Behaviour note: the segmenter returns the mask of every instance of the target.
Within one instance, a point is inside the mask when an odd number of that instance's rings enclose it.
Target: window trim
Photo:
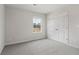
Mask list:
[[[32,25],[33,23],[33,19],[37,18],[35,19],[41,19],[40,25],[41,29],[39,32],[33,32],[33,25],[32,26],[32,33],[42,33],[42,29],[43,31],[42,26],[43,28],[42,23],[43,24],[42,21],[43,23],[42,17],[37,16],[33,17],[32,22]]]

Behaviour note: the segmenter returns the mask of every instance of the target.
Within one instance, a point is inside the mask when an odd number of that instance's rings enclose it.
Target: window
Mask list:
[[[42,32],[42,19],[39,17],[34,17],[33,20],[33,32],[40,33],[38,32]]]

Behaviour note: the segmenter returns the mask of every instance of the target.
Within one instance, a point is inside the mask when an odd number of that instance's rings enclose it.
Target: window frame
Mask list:
[[[42,17],[36,16],[35,15],[32,19],[32,33],[42,33],[42,21],[43,23]],[[40,23],[40,28],[41,28],[39,32],[33,32],[34,26],[34,22],[33,24],[34,19],[40,19],[41,20]]]

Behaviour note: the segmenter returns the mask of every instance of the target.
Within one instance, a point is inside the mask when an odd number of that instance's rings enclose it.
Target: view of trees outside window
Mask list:
[[[40,18],[34,18],[33,21],[33,32],[41,32],[42,30],[42,26],[41,28],[42,23],[42,19]]]

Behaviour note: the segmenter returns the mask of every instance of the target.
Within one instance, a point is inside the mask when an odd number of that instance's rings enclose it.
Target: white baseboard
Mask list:
[[[5,46],[16,44],[27,42],[35,41],[38,40],[42,39],[46,39],[44,36],[43,38],[39,38],[28,40],[29,41],[25,40],[16,42],[13,42],[5,44]]]

